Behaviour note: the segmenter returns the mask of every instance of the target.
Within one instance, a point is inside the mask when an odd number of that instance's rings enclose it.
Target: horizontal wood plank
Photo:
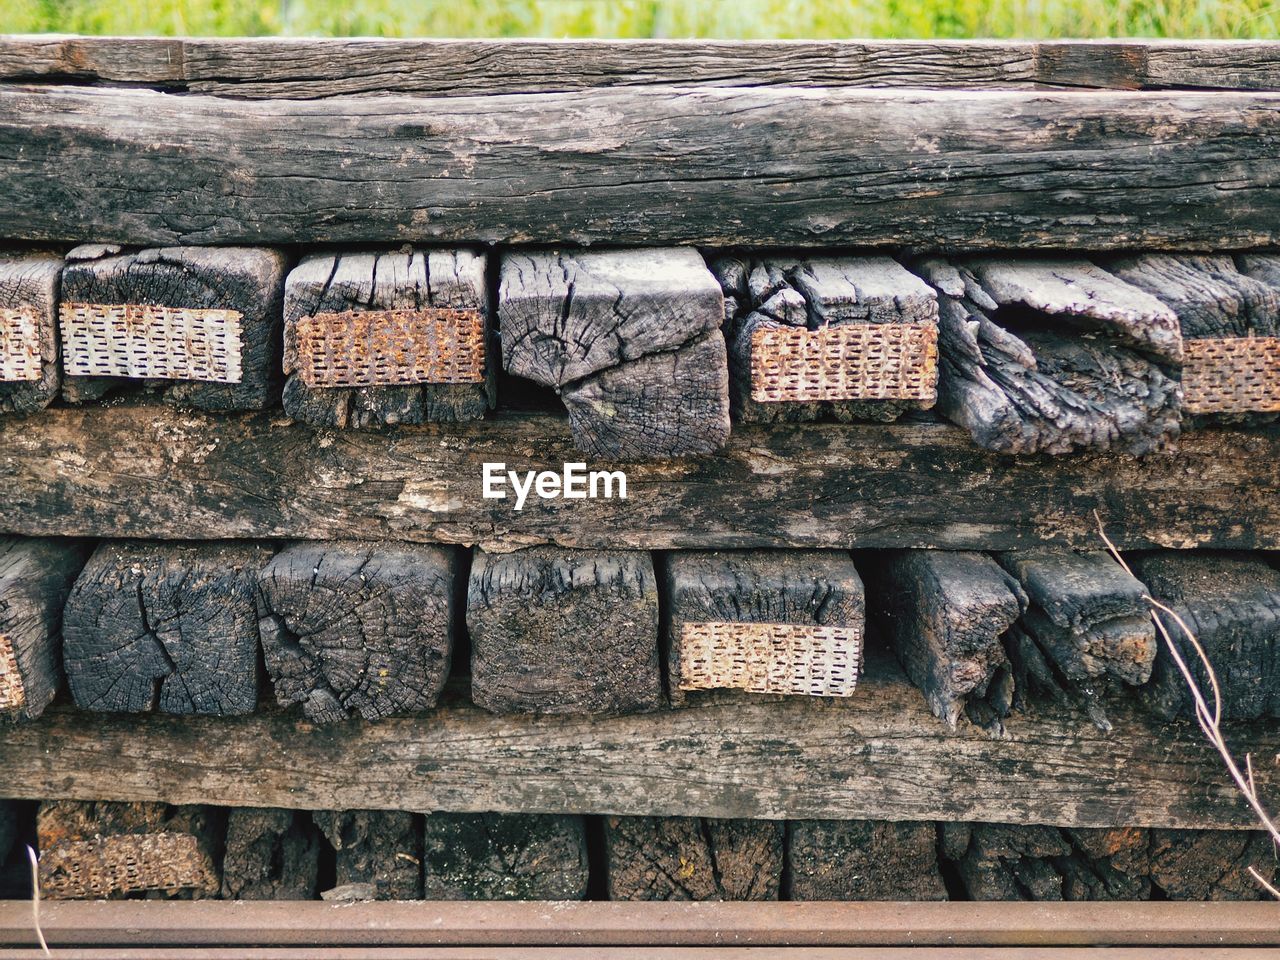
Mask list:
[[[953,734],[937,721],[894,663],[875,657],[856,696],[840,701],[728,702],[615,718],[496,716],[456,699],[424,716],[318,726],[277,710],[236,718],[94,715],[54,708],[34,723],[0,728],[0,792],[18,798],[65,797],[321,809],[378,809],[566,813],[780,819],[870,819],[1016,822],[1081,827],[1128,825],[1203,828],[1250,827],[1254,819],[1195,724],[1156,722],[1121,702],[1108,706],[1115,730],[1103,735],[1085,715],[1053,705],[1008,718],[1006,739],[994,739],[968,724]],[[1252,752],[1260,792],[1273,805],[1280,797],[1280,767],[1274,762],[1280,723],[1266,721],[1231,726],[1228,735],[1238,753]]]
[[[779,87],[622,87],[551,93],[432,98],[399,95],[251,101],[106,87],[0,86],[0,236],[35,241],[114,241],[131,243],[508,242],[735,245],[907,245],[955,248],[1243,248],[1275,244],[1280,237],[1280,93],[922,91]]]
[[[1148,455],[1003,456],[978,448],[959,428],[937,424],[856,425],[804,424],[781,430],[738,425],[725,449],[705,458],[626,465],[628,499],[527,500],[518,512],[513,499],[483,499],[483,463],[505,463],[508,470],[562,471],[565,463],[581,462],[563,417],[507,414],[480,423],[407,427],[391,432],[315,430],[273,414],[219,416],[181,412],[159,405],[49,409],[31,417],[0,419],[0,532],[12,534],[183,539],[375,539],[476,544],[497,552],[542,543],[605,549],[739,548],[762,547],[1009,549],[1047,541],[1098,549],[1095,508],[1118,545],[1136,547],[1280,549],[1280,427],[1218,428],[1186,433],[1168,453]],[[613,468],[595,461],[590,470]]]

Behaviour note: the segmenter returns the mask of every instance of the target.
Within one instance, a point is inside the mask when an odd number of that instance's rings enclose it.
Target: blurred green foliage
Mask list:
[[[0,0],[0,32],[59,32],[92,34],[199,35],[262,35],[495,37],[756,38],[1174,37],[1183,38],[1275,38],[1280,35],[1280,0],[439,0]]]

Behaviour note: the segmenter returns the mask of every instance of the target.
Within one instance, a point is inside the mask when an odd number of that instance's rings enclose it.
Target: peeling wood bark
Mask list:
[[[57,321],[58,290],[63,262],[56,254],[45,252],[19,253],[6,252],[0,256],[0,368],[8,366],[2,354],[14,344],[16,339],[10,327],[29,324],[34,328],[34,338],[23,336],[30,360],[39,364],[38,376],[34,379],[8,380],[0,373],[0,413],[26,414],[43,409],[58,396],[61,383]]]
[[[586,897],[588,874],[585,826],[581,816],[563,816],[489,813],[469,814],[434,813],[424,817],[424,896],[430,900],[580,900]]]
[[[788,900],[900,900],[923,901],[948,899],[939,866],[937,829],[933,823],[854,820],[810,820],[788,823]]]

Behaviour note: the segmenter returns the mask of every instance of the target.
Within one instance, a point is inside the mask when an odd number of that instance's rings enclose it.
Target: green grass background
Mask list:
[[[1280,0],[880,0],[493,0],[0,0],[0,32],[67,32],[84,34],[523,37],[696,38],[957,38],[974,37],[1025,38],[1088,37],[1272,38],[1280,37]]]

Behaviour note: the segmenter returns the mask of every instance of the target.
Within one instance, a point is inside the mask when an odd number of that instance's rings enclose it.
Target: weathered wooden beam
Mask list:
[[[0,255],[0,413],[28,413],[43,409],[58,396],[61,380],[57,323],[57,306],[59,283],[63,263],[60,256],[47,252],[16,253],[6,252]]]
[[[1004,457],[976,448],[964,432],[946,425],[797,425],[784,431],[742,426],[721,452],[674,466],[660,463],[627,465],[627,499],[526,500],[517,512],[514,498],[484,499],[483,463],[505,463],[508,470],[562,471],[566,462],[581,461],[562,418],[510,414],[477,425],[403,427],[393,439],[350,430],[339,437],[266,415],[217,417],[146,406],[115,406],[89,410],[51,409],[23,420],[0,420],[0,531],[17,534],[173,538],[390,539],[478,544],[497,551],[541,543],[604,549],[769,547],[1007,549],[1048,541],[1098,549],[1095,508],[1121,548],[1210,546],[1255,549],[1280,549],[1280,435],[1274,428],[1224,428],[1187,433],[1165,454],[1136,459],[1123,455]]]
[[[495,716],[462,702],[441,707],[428,716],[322,727],[274,711],[233,718],[99,715],[88,725],[85,714],[55,706],[35,722],[0,729],[0,785],[12,797],[100,797],[325,809],[372,809],[580,813],[747,818],[960,820],[1113,827],[1119,824],[1197,828],[1253,826],[1254,819],[1193,722],[1162,723],[1124,701],[1107,705],[1115,730],[1105,736],[1078,710],[1048,702],[1007,718],[1001,741],[968,724],[952,734],[933,718],[922,698],[891,662],[871,662],[855,697],[832,702],[792,697],[778,703],[726,703],[613,718]],[[1271,761],[1280,728],[1274,719],[1227,725],[1227,737],[1239,756],[1252,751],[1259,790],[1272,805],[1280,798],[1280,770]]]
[[[1280,240],[1277,144],[1280,140],[1280,97],[1267,93],[1030,93],[975,91],[861,91],[848,89],[632,87],[556,93],[427,99],[398,96],[332,98],[322,101],[241,101],[131,89],[36,85],[0,88],[0,236],[76,242],[84,238],[140,244],[491,242],[830,246],[902,244],[952,248],[1239,248],[1265,246]]]
[[[229,97],[310,99],[341,94],[399,92],[441,96],[571,90],[590,87],[664,83],[710,86],[958,87],[1008,89],[1060,88],[1143,89],[1280,89],[1280,49],[1266,41],[950,41],[946,40],[802,41],[439,40],[274,38],[234,39],[108,38],[40,35],[0,37],[0,79],[129,83]]]

